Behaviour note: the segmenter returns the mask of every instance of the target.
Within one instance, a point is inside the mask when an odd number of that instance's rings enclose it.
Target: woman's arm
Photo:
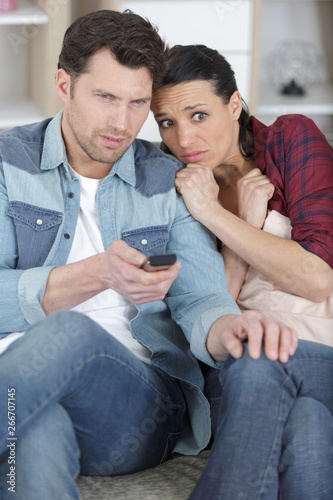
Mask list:
[[[255,168],[246,175],[237,181],[238,216],[256,228],[261,229],[264,224],[268,209],[268,201],[273,196],[274,190],[274,186],[266,176],[262,174],[259,169]],[[225,270],[229,291],[234,298],[237,299],[246,276],[249,265],[240,256],[225,245],[223,245],[222,252],[225,265]]]
[[[228,290],[232,297],[237,300],[239,294],[243,283],[244,282],[249,265],[226,245],[223,245],[221,252],[224,262],[225,269],[225,273],[228,285]]]
[[[314,302],[320,302],[326,299],[333,289],[333,271],[328,264],[319,257],[300,246],[297,242],[285,239],[265,232],[252,226],[229,212],[219,205],[215,206],[214,215],[207,213],[201,218],[201,222],[209,229],[242,259],[255,268],[273,282],[288,292],[304,297]]]
[[[193,217],[200,221],[222,241],[229,249],[237,254],[240,258],[263,274],[277,285],[289,292],[306,298],[314,302],[321,302],[330,294],[333,288],[333,272],[329,265],[321,258],[303,248],[295,241],[287,240],[265,232],[234,215],[222,207],[218,200],[218,188],[210,168],[195,166],[189,166],[177,173],[176,187],[183,196],[186,204]]]

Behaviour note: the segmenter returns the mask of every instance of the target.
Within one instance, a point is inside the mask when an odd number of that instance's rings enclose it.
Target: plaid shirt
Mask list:
[[[311,119],[301,115],[287,115],[279,117],[271,126],[266,126],[253,117],[252,121],[255,145],[255,166],[268,176],[275,187],[274,195],[269,204],[269,209],[274,210],[285,216],[289,217],[292,227],[292,239],[296,241],[307,250],[317,255],[333,267],[333,151],[324,136]]]

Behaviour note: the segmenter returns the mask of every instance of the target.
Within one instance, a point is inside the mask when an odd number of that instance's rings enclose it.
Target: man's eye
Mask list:
[[[198,112],[194,114],[192,118],[195,121],[202,121],[206,119],[207,115],[207,114],[202,112]]]
[[[110,99],[113,97],[108,94],[99,94],[97,95],[103,99],[108,100],[106,99]]]
[[[170,128],[173,124],[172,120],[167,119],[165,120],[164,120],[160,122],[159,121],[159,126],[164,129]]]
[[[135,106],[143,106],[148,102],[144,99],[139,99],[136,101],[132,101],[132,104]]]

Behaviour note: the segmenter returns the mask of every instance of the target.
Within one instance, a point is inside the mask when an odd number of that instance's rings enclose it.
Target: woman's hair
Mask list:
[[[132,69],[147,68],[152,76],[154,87],[159,83],[165,71],[165,45],[156,28],[148,21],[128,10],[122,13],[110,10],[100,10],[88,14],[75,20],[65,33],[62,49],[59,57],[58,68],[63,68],[72,78],[72,86],[79,75],[88,71],[89,62],[94,53],[103,47],[107,47],[119,63]]]
[[[222,100],[223,104],[228,104],[233,93],[238,90],[234,72],[228,61],[216,50],[211,49],[203,45],[191,45],[185,46],[177,45],[167,50],[167,69],[163,78],[158,87],[171,86],[195,80],[204,80],[210,82],[214,91]],[[239,132],[239,144],[240,150],[244,158],[248,160],[254,158],[254,146],[252,140],[252,134],[247,134],[252,131],[251,118],[246,104],[242,98],[242,111],[239,118],[240,131]]]

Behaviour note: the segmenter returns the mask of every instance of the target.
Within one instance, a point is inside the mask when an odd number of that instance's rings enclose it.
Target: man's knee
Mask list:
[[[63,311],[49,316],[42,321],[31,327],[23,340],[23,354],[21,362],[16,367],[26,384],[36,376],[40,376],[42,372],[55,363],[61,366],[66,366],[74,360],[79,358],[80,356],[84,357],[93,349],[97,346],[101,348],[106,343],[110,341],[110,336],[104,329],[84,315],[73,311]],[[30,353],[29,358],[26,358],[25,353],[28,349]]]
[[[251,358],[248,352],[247,343],[245,343],[243,356],[238,359],[229,356],[223,365],[221,376],[222,384],[224,387],[227,383],[240,384],[243,388],[247,386],[255,387],[258,389],[262,388],[264,391],[269,386],[283,383],[287,376],[286,366],[277,361],[273,361],[266,358],[263,349],[259,359],[255,359]]]

